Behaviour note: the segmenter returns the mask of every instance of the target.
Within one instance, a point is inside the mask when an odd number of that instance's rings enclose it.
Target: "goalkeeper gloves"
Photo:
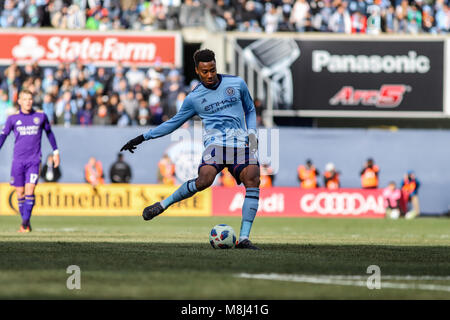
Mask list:
[[[120,152],[128,150],[129,151],[132,153],[134,153],[134,149],[135,151],[137,145],[141,144],[145,140],[143,135],[141,135],[137,137],[128,141],[121,149]]]

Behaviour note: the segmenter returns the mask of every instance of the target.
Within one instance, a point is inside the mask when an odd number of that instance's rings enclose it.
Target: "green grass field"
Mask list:
[[[139,217],[32,217],[33,233],[18,235],[19,217],[1,216],[0,224],[0,299],[244,299],[450,299],[450,218],[420,218],[415,220],[349,219],[256,218],[252,232],[252,241],[263,250],[213,250],[208,241],[209,230],[216,224],[226,223],[239,230],[240,218],[224,217],[160,217],[146,223]],[[81,268],[81,290],[68,290],[65,283],[70,275],[65,271],[70,264]],[[366,285],[369,265],[378,265],[381,271],[381,289],[369,290]]]

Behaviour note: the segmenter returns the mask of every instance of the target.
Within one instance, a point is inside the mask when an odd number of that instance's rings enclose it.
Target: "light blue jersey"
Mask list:
[[[256,113],[253,101],[251,97],[246,84],[242,78],[236,76],[224,75],[218,74],[219,81],[214,88],[207,88],[201,83],[194,88],[186,97],[178,113],[169,120],[143,134],[145,140],[161,137],[171,133],[192,117],[198,115],[202,120],[204,126],[203,141],[205,147],[212,144],[214,145],[230,147],[245,147],[248,135],[251,131],[256,134]]]

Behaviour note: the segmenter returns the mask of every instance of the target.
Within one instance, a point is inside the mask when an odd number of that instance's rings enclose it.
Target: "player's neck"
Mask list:
[[[220,85],[222,78],[223,77],[219,74],[217,74],[217,80],[214,84],[210,85],[209,86],[204,83],[203,84],[206,88],[215,90]]]
[[[20,108],[20,112],[23,114],[29,114],[33,113],[33,109],[27,110],[26,110],[22,108]]]

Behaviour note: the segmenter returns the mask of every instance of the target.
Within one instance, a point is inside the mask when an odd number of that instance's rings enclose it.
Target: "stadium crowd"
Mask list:
[[[1,0],[0,4],[1,10],[0,21],[1,27],[52,27],[60,29],[118,30],[122,29],[145,30],[175,30],[185,27],[206,26],[224,31],[274,32],[279,31],[301,32],[314,31],[318,32],[363,33],[377,34],[382,32],[391,33],[446,33],[450,31],[450,17],[449,0],[183,0],[71,0]]]
[[[137,0],[0,0],[0,27],[15,27],[106,30],[122,29],[145,30],[174,30],[189,26],[209,26],[215,30],[271,32],[280,31],[309,32],[309,31],[377,34],[381,32],[394,33],[445,33],[450,31],[450,19],[449,0],[226,0],[155,0],[151,1]],[[36,108],[44,110],[52,124],[65,125],[156,125],[172,117],[179,109],[184,98],[195,83],[185,85],[182,72],[175,68],[164,68],[157,62],[153,68],[140,69],[135,66],[129,68],[119,64],[113,68],[96,67],[93,61],[84,64],[79,61],[62,62],[55,68],[44,68],[36,61],[23,67],[13,63],[0,73],[0,126],[4,123],[8,115],[17,110],[17,93],[23,87],[29,88],[35,95]],[[261,125],[261,102],[256,100],[258,124]]]
[[[52,124],[68,126],[75,125],[115,125],[119,126],[140,125],[157,125],[173,116],[179,109],[190,87],[184,85],[184,80],[180,71],[176,68],[163,68],[161,64],[157,62],[153,67],[143,70],[134,65],[127,69],[120,64],[113,68],[96,67],[93,63],[84,64],[78,61],[60,63],[55,69],[41,67],[36,61],[23,67],[13,63],[5,69],[2,75],[0,83],[0,126],[6,121],[6,117],[17,110],[17,96],[20,88],[27,88],[33,92],[35,107],[44,111]],[[196,83],[194,79],[192,86]]]

